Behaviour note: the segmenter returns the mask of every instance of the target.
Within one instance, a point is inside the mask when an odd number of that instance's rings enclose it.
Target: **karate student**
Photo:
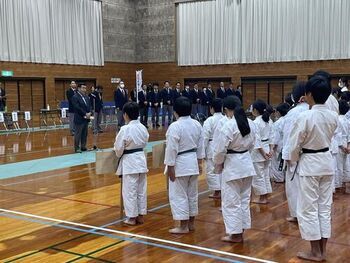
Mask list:
[[[285,115],[288,113],[289,108],[289,104],[287,103],[280,103],[276,108],[276,114],[278,115],[278,119],[273,124],[273,138],[274,152],[272,158],[270,170],[270,176],[273,180],[274,182],[279,183],[283,183],[285,178],[283,177],[285,177],[283,169],[282,149],[283,143],[283,134],[282,129]]]
[[[254,149],[251,153],[254,166],[257,175],[253,178],[252,187],[253,185],[254,194],[260,198],[252,202],[262,204],[267,204],[267,200],[268,194],[272,192],[271,182],[270,181],[269,170],[270,160],[272,156],[273,152],[273,145],[272,143],[273,139],[272,120],[270,120],[270,115],[272,112],[272,108],[263,101],[261,100],[256,100],[252,106],[253,110],[252,114],[256,117],[254,123],[256,127],[256,131],[260,139],[256,140],[256,144]]]
[[[165,157],[166,173],[169,178],[169,197],[172,214],[174,220],[181,221],[179,226],[169,230],[170,233],[177,234],[184,234],[194,230],[194,221],[195,217],[198,213],[198,175],[200,174],[199,165],[199,160],[203,160],[205,153],[204,148],[202,128],[198,121],[191,119],[191,101],[185,97],[180,97],[175,101],[174,108],[174,114],[177,121],[171,124],[168,129],[166,135],[166,146]]]
[[[210,107],[210,112],[212,116],[207,119],[204,123],[203,127],[204,143],[205,150],[206,168],[206,173],[208,186],[210,191],[211,190],[215,192],[208,197],[210,198],[219,199],[221,196],[221,192],[220,175],[215,173],[214,170],[215,169],[213,159],[213,140],[214,132],[218,126],[218,124],[224,116],[222,113],[222,99],[214,99]]]
[[[147,214],[147,183],[146,174],[148,171],[146,157],[144,151],[149,138],[149,134],[145,126],[138,121],[139,113],[139,108],[137,102],[127,102],[123,108],[123,115],[126,125],[121,128],[116,137],[114,148],[116,154],[120,159],[117,171],[117,175],[122,175],[123,180],[122,189],[123,202],[127,219],[123,222],[127,225],[143,224],[143,216]]]
[[[344,100],[339,100],[339,130],[341,135],[341,139],[339,142],[339,152],[337,156],[337,165],[338,173],[336,174],[335,185],[336,188],[342,187],[342,182],[346,183],[346,184],[350,182],[350,169],[349,164],[350,166],[348,154],[350,153],[349,148],[350,150],[350,124],[349,120],[344,116],[349,110],[349,104]]]
[[[326,260],[326,244],[331,235],[332,178],[334,175],[334,171],[332,163],[332,156],[329,150],[334,133],[338,125],[338,117],[336,113],[328,109],[325,103],[331,93],[331,87],[325,78],[318,76],[313,76],[307,83],[305,89],[306,94],[305,98],[312,109],[300,114],[298,120],[294,123],[290,133],[289,146],[290,144],[291,161],[299,161],[298,166],[298,173],[300,188],[297,204],[297,214],[300,232],[303,239],[310,241],[311,247],[311,252],[299,252],[298,257],[306,260],[321,261]]]
[[[214,150],[214,163],[219,166],[218,171],[223,165],[222,176],[222,211],[227,235],[220,240],[227,242],[243,242],[243,230],[251,228],[250,202],[252,179],[256,174],[252,160],[249,151],[253,149],[256,141],[255,126],[253,122],[247,118],[243,108],[241,108],[241,103],[238,97],[234,96],[230,96],[224,99],[224,107],[228,117],[233,118],[225,122],[224,126],[219,129],[219,135]]]
[[[296,168],[298,163],[291,161],[290,153],[289,148],[289,142],[290,134],[292,127],[293,123],[298,121],[299,115],[303,112],[309,110],[309,105],[305,101],[305,82],[298,82],[293,86],[292,97],[294,107],[290,109],[286,116],[282,126],[283,139],[282,154],[282,158],[285,163],[286,174],[285,172],[285,188],[289,211],[289,216],[285,219],[290,222],[297,222],[297,202],[299,187],[299,178],[297,175],[298,172]]]

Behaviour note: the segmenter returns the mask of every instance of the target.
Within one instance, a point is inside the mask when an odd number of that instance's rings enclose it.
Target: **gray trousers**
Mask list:
[[[159,107],[153,107],[151,108],[152,112],[152,125],[159,125]]]
[[[117,110],[117,118],[118,126],[123,126],[125,123],[123,116],[123,114],[122,110]]]
[[[94,112],[94,120],[92,124],[92,128],[94,133],[99,133],[97,132],[102,131],[102,129],[101,125],[103,113],[102,109],[98,112]]]
[[[168,125],[170,125],[172,121],[173,113],[173,106],[167,105],[163,105],[162,118],[162,124],[165,125],[165,120],[167,114],[168,117]]]
[[[86,148],[87,137],[88,133],[88,122],[84,122],[83,124],[75,124],[75,128],[74,143],[75,149],[81,149]]]
[[[74,116],[74,113],[69,112],[68,114],[69,120],[69,126],[71,134],[74,134],[75,132]]]
[[[198,114],[199,112],[200,114],[200,106],[202,105],[198,104],[192,104],[192,110],[191,114],[194,115]]]

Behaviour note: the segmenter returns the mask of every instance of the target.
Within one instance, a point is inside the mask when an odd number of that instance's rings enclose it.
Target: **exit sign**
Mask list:
[[[3,70],[1,72],[1,76],[4,77],[13,77],[13,71],[9,71]]]

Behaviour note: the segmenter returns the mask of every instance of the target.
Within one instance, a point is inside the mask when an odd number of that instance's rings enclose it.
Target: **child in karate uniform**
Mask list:
[[[274,151],[271,163],[270,170],[270,176],[274,182],[281,183],[285,182],[284,181],[285,177],[283,169],[282,149],[283,143],[283,134],[282,129],[285,115],[288,113],[289,108],[289,104],[287,103],[280,103],[276,108],[276,112],[279,117],[278,120],[273,123],[273,134],[274,132],[273,139]]]
[[[219,135],[214,150],[214,160],[217,166],[223,167],[222,176],[222,210],[227,236],[223,237],[221,241],[232,242],[243,242],[243,230],[251,228],[250,206],[250,202],[252,179],[256,174],[249,151],[254,148],[256,138],[255,135],[255,127],[252,121],[248,120],[239,100],[237,96],[229,96],[224,99],[224,107],[228,117],[232,118],[225,123],[219,130]]]
[[[213,152],[213,140],[214,132],[218,126],[218,123],[220,123],[220,120],[224,118],[224,115],[222,113],[222,99],[214,99],[210,107],[210,111],[212,116],[207,119],[204,123],[203,127],[204,143],[206,158],[206,168],[207,182],[210,190],[214,191],[214,193],[208,197],[217,199],[221,198],[221,193],[220,174],[216,174],[214,171]]]
[[[328,109],[325,103],[331,93],[331,87],[326,79],[320,76],[313,76],[307,83],[305,89],[306,94],[305,98],[312,109],[300,114],[297,122],[294,122],[290,133],[289,148],[290,149],[291,161],[299,161],[298,168],[298,174],[300,186],[299,195],[297,201],[297,214],[300,231],[303,239],[310,241],[311,247],[311,252],[299,252],[298,257],[303,259],[317,261],[322,261],[326,259],[326,244],[331,235],[332,178],[334,175],[334,171],[330,149],[332,138],[338,125],[338,117],[336,113]]]
[[[138,119],[139,115],[139,111],[138,104],[134,102],[129,102],[124,105],[123,110],[123,117],[127,125],[121,127],[120,131],[117,134],[114,146],[115,153],[120,159],[117,171],[117,175],[122,175],[123,180],[122,189],[123,202],[127,219],[123,222],[127,225],[131,225],[142,224],[144,220],[143,216],[147,214],[147,183],[146,174],[148,171],[146,157],[144,151],[150,135],[144,125],[142,125]]]
[[[270,120],[270,115],[272,112],[272,108],[265,103],[263,100],[258,100],[252,104],[253,114],[256,118],[255,117],[254,123],[256,127],[257,136],[256,137],[260,139],[256,141],[254,149],[251,153],[252,158],[254,165],[255,170],[257,175],[253,177],[252,186],[253,186],[254,194],[260,199],[252,201],[259,204],[267,204],[267,198],[268,194],[272,192],[271,182],[270,181],[269,170],[270,160],[272,156],[273,152],[273,139],[272,120]]]
[[[166,173],[169,178],[169,197],[172,214],[174,220],[180,221],[180,225],[168,231],[171,233],[176,234],[184,234],[194,230],[194,221],[195,217],[198,213],[198,188],[199,160],[203,159],[205,155],[202,127],[198,121],[194,120],[190,117],[191,111],[191,103],[189,99],[185,97],[180,97],[175,100],[174,109],[174,114],[177,121],[171,124],[168,129],[166,135],[166,144],[165,157]]]

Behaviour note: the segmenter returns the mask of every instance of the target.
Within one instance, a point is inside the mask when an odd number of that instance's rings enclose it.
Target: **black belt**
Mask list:
[[[182,155],[187,153],[196,152],[197,152],[197,149],[195,148],[192,149],[184,151],[178,153],[178,155]]]
[[[305,154],[313,154],[322,152],[326,152],[329,151],[329,148],[327,147],[322,149],[317,150],[309,149],[302,148],[302,153]]]
[[[227,154],[242,154],[248,152],[248,150],[241,151],[237,151],[230,149],[228,151],[227,149]]]
[[[213,139],[209,139],[209,143],[211,141],[213,141]]]
[[[265,139],[261,140],[261,142],[266,142],[270,140],[268,139]]]
[[[145,149],[141,148],[137,148],[135,149],[125,150],[123,151],[123,155],[128,154],[130,154],[138,152],[141,152]]]

